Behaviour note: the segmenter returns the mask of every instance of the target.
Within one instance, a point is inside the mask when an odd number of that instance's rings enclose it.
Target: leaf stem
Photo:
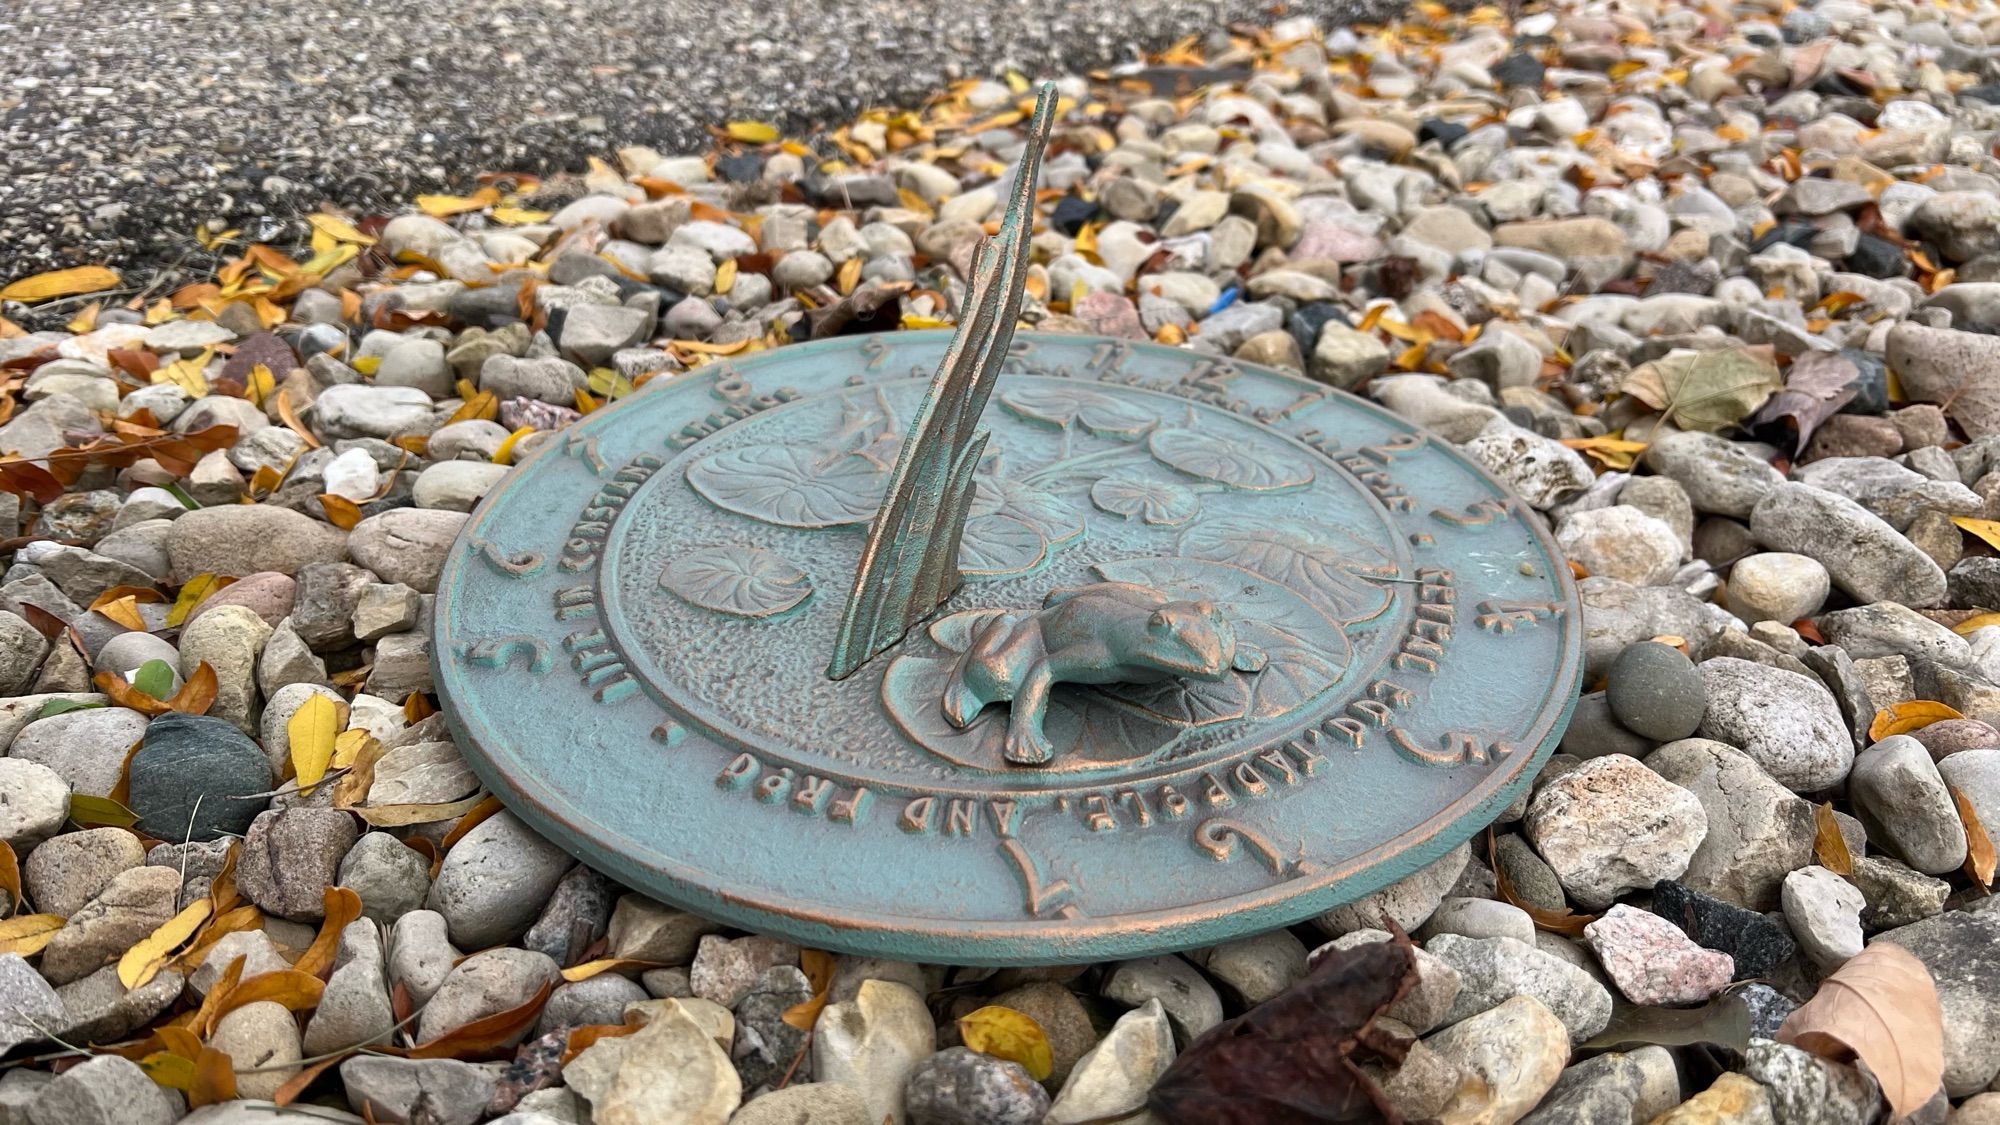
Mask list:
[[[1058,460],[1019,478],[1022,484],[1033,484],[1048,478],[1064,475],[1081,469],[1131,458],[1132,453],[1150,456],[1144,446],[1134,443]]]

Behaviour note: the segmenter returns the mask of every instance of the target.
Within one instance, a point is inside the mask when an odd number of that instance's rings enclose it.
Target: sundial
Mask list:
[[[979,254],[956,330],[831,339],[707,365],[584,418],[525,462],[473,515],[444,568],[435,642],[436,681],[462,751],[486,784],[535,829],[636,890],[716,919],[822,948],[954,964],[1048,964],[1144,955],[1214,943],[1296,922],[1399,880],[1470,836],[1519,795],[1566,725],[1581,666],[1581,625],[1569,569],[1530,510],[1446,443],[1362,400],[1288,373],[1149,343],[1016,331],[1039,155],[1054,111],[1045,90],[999,234]]]

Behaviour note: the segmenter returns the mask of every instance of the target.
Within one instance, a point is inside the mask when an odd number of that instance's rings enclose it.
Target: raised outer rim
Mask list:
[[[585,811],[527,792],[485,754],[483,737],[505,746],[497,730],[469,723],[453,703],[454,665],[439,658],[453,646],[451,604],[470,555],[463,547],[495,505],[560,448],[551,442],[528,458],[473,510],[449,553],[438,586],[430,660],[443,714],[463,758],[482,782],[531,828],[601,872],[629,885],[628,873],[640,869],[651,879],[631,889],[740,929],[782,937],[804,946],[927,963],[1004,966],[1071,964],[1141,957],[1209,945],[1291,925],[1363,897],[1429,865],[1488,825],[1530,782],[1553,752],[1574,711],[1582,669],[1583,639],[1580,599],[1562,554],[1539,516],[1521,520],[1545,552],[1568,611],[1561,615],[1563,663],[1552,679],[1549,695],[1561,698],[1560,708],[1551,708],[1546,695],[1539,720],[1522,741],[1535,744],[1507,773],[1495,769],[1481,784],[1406,834],[1315,876],[1303,891],[1298,878],[1249,894],[1203,904],[1101,920],[961,923],[921,920],[843,908],[839,927],[825,921],[826,905],[710,890],[690,868],[644,863],[602,841]],[[1450,443],[1368,400],[1278,369],[1235,361],[1237,367],[1325,393],[1402,429],[1422,433],[1431,445],[1507,497],[1515,494]],[[851,348],[851,340],[837,338],[787,346],[766,355],[793,357]],[[1190,352],[1157,344],[1118,341],[1184,363]],[[892,333],[899,343],[950,339],[948,330]],[[577,424],[603,425],[601,420],[646,399],[636,395]],[[1073,345],[1098,338],[1022,332],[1016,336]],[[739,370],[766,357],[755,356],[736,362]]]

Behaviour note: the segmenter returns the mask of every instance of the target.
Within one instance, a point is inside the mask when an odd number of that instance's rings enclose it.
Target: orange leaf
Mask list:
[[[277,1002],[295,1013],[318,1006],[325,986],[318,977],[292,969],[266,972],[242,981],[217,1005],[214,1016],[218,1020],[228,1013],[251,1003],[266,1001]]]
[[[195,1061],[193,1081],[188,1093],[190,1107],[195,1108],[236,1100],[237,1094],[233,1063],[229,1055],[205,1045]]]
[[[291,1105],[321,1074],[352,1056],[355,1052],[347,1051],[330,1056],[299,1071],[284,1082],[272,1096],[272,1102],[279,1107]]]
[[[1550,910],[1534,906],[1521,899],[1502,867],[1494,863],[1493,868],[1497,893],[1501,899],[1525,911],[1538,929],[1571,937],[1580,937],[1587,925],[1598,918],[1594,915],[1577,915],[1566,906],[1560,910]],[[1487,855],[1494,855],[1493,835],[1489,827],[1487,835]]]
[[[489,794],[485,799],[461,816],[451,829],[440,841],[440,847],[447,851],[461,838],[484,820],[501,811],[503,807],[498,797]]]
[[[100,598],[101,604],[94,604],[91,608],[95,612],[133,632],[146,632],[148,628],[136,609],[136,599],[128,595],[106,602]]]
[[[184,1025],[197,1036],[204,1036],[212,1030],[215,1017],[215,1010],[241,978],[246,957],[239,955],[232,959],[197,1009],[186,1021]]]
[[[357,505],[346,497],[335,494],[320,494],[317,498],[330,523],[341,530],[350,530],[364,518]]]
[[[216,699],[219,686],[215,671],[207,661],[201,661],[194,674],[163,704],[167,710],[190,715],[204,715]]]
[[[1815,808],[1816,832],[1814,846],[1814,858],[1822,866],[1844,877],[1850,877],[1852,873],[1852,859],[1829,800]]]
[[[1996,856],[1993,840],[1979,819],[1970,801],[1957,787],[1947,785],[1964,827],[1968,842],[1968,856],[1964,866],[1967,875],[1983,888],[1990,889],[1995,874]]]
[[[54,298],[111,289],[120,284],[120,276],[116,271],[100,266],[82,266],[43,273],[11,282],[0,288],[0,300],[31,303]]]
[[[314,941],[293,965],[294,970],[325,980],[332,968],[341,929],[361,916],[361,902],[356,892],[346,887],[330,886],[324,889],[324,917],[322,926]]]
[[[120,675],[109,671],[97,673],[93,678],[93,685],[110,698],[115,705],[139,712],[150,717],[166,713],[170,709],[166,703],[140,691]]]
[[[21,874],[15,850],[4,840],[0,840],[0,889],[8,892],[11,897],[11,904],[6,910],[10,913],[21,905],[23,898]]]
[[[1872,719],[1868,731],[1868,736],[1871,742],[1921,729],[1935,722],[1965,718],[1960,712],[1943,703],[1929,700],[1915,700],[1904,702],[1879,710]]]
[[[525,1032],[537,1019],[553,987],[552,982],[544,982],[535,995],[521,1004],[501,1012],[475,1020],[437,1038],[396,1053],[412,1059],[454,1058],[469,1061],[508,1051],[509,1042]]]
[[[290,393],[288,388],[280,388],[276,393],[275,400],[278,414],[282,422],[291,430],[305,441],[307,448],[319,448],[321,444],[317,438],[299,419],[290,402]]]
[[[835,969],[835,962],[832,955],[823,951],[809,949],[801,951],[801,966],[813,990],[812,997],[788,1009],[781,1017],[786,1024],[800,1030],[811,1031],[826,1004]]]
[[[626,1022],[617,1025],[605,1024],[577,1026],[569,1031],[560,1065],[566,1066],[585,1050],[602,1039],[622,1037],[632,1034],[644,1026],[644,1018],[638,1011],[626,1015]]]
[[[565,981],[573,983],[588,979],[606,972],[616,972],[620,973],[664,967],[665,962],[631,958],[601,958],[562,969],[560,974]]]
[[[1874,941],[1824,980],[1813,998],[1786,1017],[1775,1038],[1825,1058],[1842,1061],[1856,1055],[1876,1077],[1897,1118],[1914,1112],[1933,1096],[1942,1085],[1943,1063],[1942,1015],[1934,981],[1922,962],[1907,950],[1891,941]]]

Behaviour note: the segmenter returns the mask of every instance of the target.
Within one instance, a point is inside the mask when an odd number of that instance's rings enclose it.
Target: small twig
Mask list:
[[[249,800],[270,798],[296,792],[305,793],[310,791],[299,790],[296,779],[268,792],[240,795],[229,795],[225,799],[234,800]],[[354,769],[350,766],[327,772],[320,780],[313,783],[313,788],[331,781],[335,781]]]

